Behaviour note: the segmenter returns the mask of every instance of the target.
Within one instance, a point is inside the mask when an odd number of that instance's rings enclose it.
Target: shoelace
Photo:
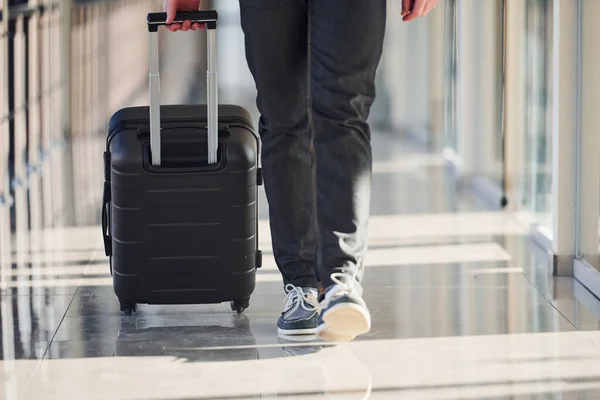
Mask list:
[[[342,271],[342,272],[331,273],[331,280],[337,285],[337,289],[332,296],[336,295],[335,296],[343,294],[351,294],[354,290],[354,284],[355,280],[354,277],[350,276],[346,272]]]
[[[331,274],[331,280],[336,284],[340,286],[341,290],[349,292],[353,291],[354,287],[353,282],[354,284],[354,279],[350,279],[351,283],[349,285],[346,281],[348,280],[348,275],[343,272],[337,272]]]
[[[286,311],[290,309],[294,306],[294,301],[298,298],[298,302],[303,309],[310,312],[318,309],[319,305],[318,300],[313,296],[308,293],[304,292],[301,287],[294,286],[293,284],[287,284],[285,288],[287,295],[284,301]],[[312,308],[308,308],[307,305],[312,306]]]
[[[330,274],[331,279],[335,286],[325,297],[321,305],[322,307],[326,308],[333,299],[340,296],[349,294],[354,292],[354,285],[355,279],[350,275],[343,271]]]

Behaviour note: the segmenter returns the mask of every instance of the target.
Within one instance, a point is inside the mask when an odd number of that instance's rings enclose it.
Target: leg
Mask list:
[[[240,0],[242,26],[245,36],[247,60],[258,90],[257,104],[261,114],[259,129],[262,140],[262,160],[265,186],[269,207],[274,256],[286,284],[304,287],[317,287],[313,264],[315,255],[311,171],[313,162],[309,149],[311,135],[308,122],[307,79],[308,14],[306,0]]]
[[[271,227],[275,260],[283,276],[287,294],[286,305],[278,321],[278,330],[281,335],[315,334],[318,319],[317,282],[314,269],[315,249],[315,230],[313,200],[313,171],[314,159],[310,151],[311,137],[308,114],[308,0],[240,0],[242,25],[245,35],[247,60],[258,90],[257,104],[261,114],[259,129],[262,140],[262,159],[265,187],[269,205]]]
[[[319,323],[319,333],[324,339],[349,340],[370,330],[370,315],[362,297],[361,281],[363,274],[363,261],[367,247],[367,227],[369,215],[372,162],[369,126],[367,120],[375,95],[375,74],[382,52],[386,18],[386,0],[356,0],[350,8],[344,0],[310,0],[311,72],[311,121],[314,131],[314,150],[316,154],[317,211],[318,219],[317,242],[321,248],[320,268],[324,286],[328,288],[322,303],[322,312]]]
[[[343,272],[351,276],[352,280],[360,281],[363,274],[363,260],[367,247],[367,225],[369,216],[371,171],[372,161],[369,126],[367,120],[375,95],[375,74],[382,51],[386,18],[386,0],[357,0],[349,8],[344,0],[312,0],[311,5],[311,76],[312,121],[315,132],[315,146],[317,162],[318,214],[320,243],[322,247],[322,263],[324,283],[326,287],[332,284],[330,273]]]

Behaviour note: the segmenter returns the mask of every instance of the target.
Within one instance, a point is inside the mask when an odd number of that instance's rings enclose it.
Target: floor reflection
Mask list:
[[[171,356],[191,362],[215,362],[253,360],[259,358],[256,341],[252,333],[248,317],[233,315],[231,319],[231,326],[212,325],[202,326],[168,327],[153,327],[142,329],[121,328],[116,343],[116,351],[115,356],[121,357],[130,356]]]
[[[256,291],[244,318],[232,314],[227,304],[190,306],[141,306],[133,317],[122,316],[118,308],[98,226],[46,229],[21,232],[18,240],[3,241],[9,252],[3,254],[0,265],[2,359],[13,362],[0,375],[20,391],[15,395],[3,388],[6,399],[149,399],[170,400],[186,398],[201,399],[291,398],[296,399],[410,399],[555,398],[559,392],[562,398],[595,399],[600,390],[594,370],[600,359],[600,304],[564,280],[553,278],[548,272],[547,257],[530,245],[524,229],[509,214],[480,210],[467,193],[453,186],[439,186],[438,180],[412,188],[407,203],[399,195],[414,181],[429,179],[429,166],[385,172],[386,178],[375,188],[380,200],[370,228],[372,249],[366,261],[365,296],[373,315],[373,331],[351,344],[322,343],[312,338],[300,342],[276,336],[275,323],[283,302],[281,278],[272,258],[267,220],[260,219],[261,247],[265,249],[264,267],[259,271]],[[424,201],[413,207],[420,197],[433,200],[432,194],[452,196],[452,200]],[[398,188],[393,192],[382,190],[385,182]],[[130,382],[143,379],[144,385],[133,387]],[[396,211],[414,209],[415,213]]]
[[[29,398],[46,395],[53,399],[73,393],[87,393],[86,398],[137,399],[244,399],[261,398],[326,399],[331,398],[356,399],[442,399],[553,398],[562,392],[562,398],[595,399],[600,392],[600,378],[595,367],[600,360],[598,349],[579,332],[498,335],[379,340],[362,341],[325,347],[318,351],[294,357],[275,357],[264,359],[257,355],[256,348],[238,346],[234,357],[240,356],[244,360],[224,360],[217,362],[191,362],[179,358],[178,354],[141,357],[115,357],[45,360],[32,384]],[[145,377],[144,384],[133,389],[130,382]],[[61,384],[63,374],[68,375],[72,381],[70,385]]]

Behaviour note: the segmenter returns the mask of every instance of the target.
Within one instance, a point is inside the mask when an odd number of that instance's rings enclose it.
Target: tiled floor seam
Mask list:
[[[540,289],[529,277],[524,271],[522,274],[527,282],[531,285],[535,291],[539,295],[560,315],[574,328],[579,331],[576,325],[562,312],[556,307],[553,303]],[[507,263],[515,267],[519,267],[513,262],[509,262]]]
[[[577,325],[560,310],[556,307],[554,303],[543,293],[535,283],[530,280],[526,273],[522,273],[526,280],[543,299],[561,316],[578,332],[585,332],[577,327]],[[600,351],[600,345],[599,345],[586,335],[587,341],[592,343],[592,345]],[[512,262],[508,264],[516,265]]]
[[[66,317],[79,291],[80,287],[78,287],[72,295],[71,299],[62,316],[59,323],[56,328],[50,340],[47,345],[43,355],[31,376],[24,393],[24,399],[28,399],[28,396],[32,386],[34,380],[37,376],[44,361],[52,345],[54,340]],[[96,247],[92,252],[90,257],[87,262],[86,267],[94,260],[98,250]]]

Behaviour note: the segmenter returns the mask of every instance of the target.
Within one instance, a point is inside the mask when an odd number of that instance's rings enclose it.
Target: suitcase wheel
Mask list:
[[[231,301],[230,304],[232,311],[234,311],[239,314],[243,313],[249,306],[249,302],[250,298],[246,298],[246,299]]]
[[[120,304],[120,310],[126,315],[131,315],[135,312],[137,311],[137,305],[135,302],[131,301],[121,301]]]

